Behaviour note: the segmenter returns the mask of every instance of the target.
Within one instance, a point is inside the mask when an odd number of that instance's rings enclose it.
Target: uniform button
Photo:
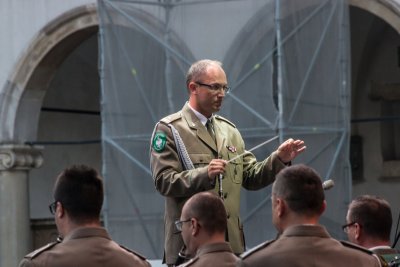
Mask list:
[[[224,194],[224,199],[226,199],[228,194],[226,191]]]
[[[228,212],[227,212],[227,219],[231,218],[230,217],[230,213]]]

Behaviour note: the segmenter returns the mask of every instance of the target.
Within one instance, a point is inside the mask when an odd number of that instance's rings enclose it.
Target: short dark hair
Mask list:
[[[368,236],[380,239],[381,240],[390,240],[390,236],[392,224],[392,214],[390,204],[384,199],[376,196],[368,195],[361,195],[352,201],[349,206],[349,219],[351,222],[355,222],[361,225],[364,233]]]
[[[193,63],[190,67],[186,75],[186,84],[188,88],[190,82],[198,80],[200,76],[204,75],[209,67],[212,66],[218,66],[222,67],[222,63],[219,61],[207,59],[203,59]]]
[[[191,197],[190,202],[188,207],[188,211],[187,215],[191,218],[195,218],[200,221],[205,231],[210,234],[217,233],[225,233],[227,228],[227,215],[225,207],[221,198],[214,193],[208,192],[202,192],[198,193]]]
[[[320,215],[322,211],[323,205],[325,198],[321,179],[317,172],[312,168],[302,164],[298,164],[285,168],[278,173],[272,188],[272,193],[285,200],[292,211],[299,214],[314,215]]]
[[[80,223],[90,220],[99,219],[103,202],[104,192],[102,179],[94,168],[84,165],[75,165],[65,169],[58,177],[54,189],[54,199],[62,204],[70,217],[70,218],[79,223]]]

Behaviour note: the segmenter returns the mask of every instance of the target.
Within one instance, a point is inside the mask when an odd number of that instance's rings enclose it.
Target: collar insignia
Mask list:
[[[237,151],[236,147],[227,145],[226,147],[230,152],[235,153]]]

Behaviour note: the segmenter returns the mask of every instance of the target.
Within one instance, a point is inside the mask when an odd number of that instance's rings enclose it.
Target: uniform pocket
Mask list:
[[[228,169],[229,173],[229,176],[233,182],[237,184],[241,184],[242,183],[243,175],[243,162],[241,158],[238,158],[229,163]]]
[[[189,154],[189,156],[192,162],[195,167],[201,167],[205,166],[209,164],[213,158],[212,155],[208,154],[192,153],[193,154]]]

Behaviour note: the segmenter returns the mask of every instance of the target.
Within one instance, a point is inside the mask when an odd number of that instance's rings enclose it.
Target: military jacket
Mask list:
[[[171,115],[161,120],[156,126],[153,134],[151,148],[151,169],[156,188],[165,198],[165,259],[167,264],[173,264],[183,244],[180,234],[176,234],[174,221],[180,218],[182,208],[185,202],[197,192],[213,190],[217,193],[220,188],[218,179],[210,180],[207,171],[208,165],[212,159],[217,158],[228,160],[236,158],[232,163],[227,165],[222,182],[223,197],[228,217],[228,240],[235,254],[241,254],[244,250],[244,242],[243,227],[239,217],[240,193],[241,187],[251,190],[256,190],[273,183],[276,173],[286,166],[275,153],[259,163],[253,154],[245,151],[245,144],[238,130],[233,123],[220,116],[214,116],[214,126],[216,138],[216,143],[201,122],[187,104],[186,104],[180,112]],[[180,159],[170,125],[177,130],[185,146],[191,161],[195,169],[185,169]],[[244,155],[237,158],[240,154]]]
[[[241,261],[237,264],[240,266],[262,267],[267,266],[292,267],[307,267],[311,266],[326,267],[351,266],[376,267],[380,266],[378,259],[372,255],[370,251],[350,243],[338,241],[332,238],[323,226],[315,225],[298,225],[287,228],[275,241],[267,242],[241,255]]]
[[[75,230],[65,237],[63,241],[52,243],[37,250],[25,256],[23,260],[20,262],[19,267],[81,267],[113,267],[117,266],[122,267],[134,266],[147,267],[151,266],[149,262],[141,255],[126,248],[120,246],[115,242],[111,240],[105,228],[83,227]]]
[[[179,265],[179,267],[207,267],[211,266],[226,267],[235,267],[237,262],[240,259],[233,253],[229,243],[223,242],[225,243],[218,243],[208,244],[200,247],[197,252],[195,257],[191,259],[187,262],[183,264]]]
[[[378,257],[381,262],[382,267],[396,267],[400,266],[400,252],[396,249],[390,247],[386,247],[380,246],[381,247],[370,248],[371,251]]]

